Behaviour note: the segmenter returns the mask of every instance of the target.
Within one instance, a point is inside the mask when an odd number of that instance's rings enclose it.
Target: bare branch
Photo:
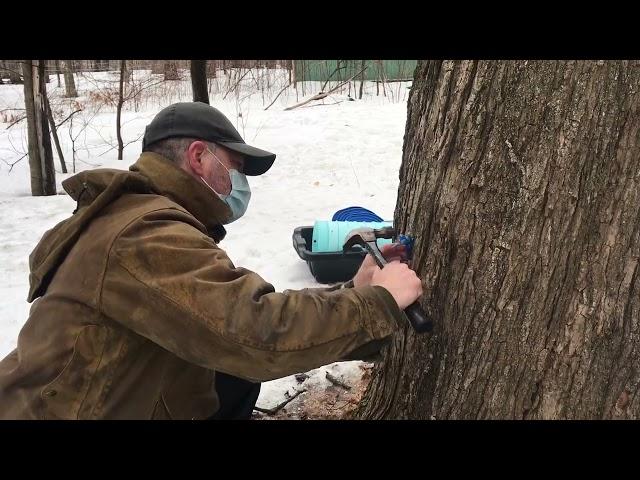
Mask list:
[[[101,137],[105,142],[108,146],[109,144],[111,148],[110,148],[98,155],[98,156],[102,156],[119,147],[116,145],[114,145],[109,142],[107,142],[101,135]],[[128,142],[123,145],[123,150],[127,146],[132,143],[138,142],[143,136],[143,134],[139,134],[137,138]]]
[[[1,159],[6,165],[10,167],[9,170],[9,172],[11,172],[14,166],[18,163],[23,159],[28,156],[28,152],[21,157],[19,159],[12,163],[10,163],[3,159]]]
[[[326,97],[333,92],[337,90],[354,79],[368,68],[367,66],[351,77],[347,80],[339,84],[327,92],[325,93],[322,92],[304,101],[284,109],[285,111],[294,109],[304,105],[310,102],[315,100],[319,100]]]
[[[270,415],[274,415],[276,413],[293,400],[298,396],[303,393],[307,392],[307,389],[300,389],[302,390],[297,390],[295,394],[274,407],[270,409],[265,409],[260,407],[254,406],[254,410]]]
[[[7,111],[25,111],[25,109],[23,108],[7,108],[0,110],[0,113],[3,113]]]
[[[336,68],[327,79],[323,85],[321,89],[321,93],[325,88],[328,83],[333,76],[333,75],[339,71],[347,68],[347,64],[346,63],[341,66],[340,65],[340,61],[338,61],[338,64]]]
[[[26,114],[25,116],[19,118],[10,124],[5,130],[8,130],[13,126],[18,123],[27,118]]]
[[[236,82],[231,89],[228,90],[223,97],[223,100],[226,99],[227,95],[235,90],[238,86],[243,78],[249,73],[250,69],[248,69]]]
[[[62,121],[56,125],[56,128],[60,127],[63,124],[68,120],[75,114],[84,110],[81,109],[79,109],[73,112],[69,115]]]
[[[290,87],[291,83],[290,83],[284,87],[277,95],[274,99],[264,110],[265,111],[269,109],[276,101],[279,97],[286,89]]]

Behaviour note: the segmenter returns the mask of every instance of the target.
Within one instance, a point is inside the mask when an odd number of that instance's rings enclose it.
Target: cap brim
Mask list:
[[[217,143],[228,149],[241,154],[245,157],[244,169],[243,170],[246,175],[251,176],[256,176],[261,175],[268,171],[275,161],[276,155],[270,152],[239,142],[229,142],[217,141]]]

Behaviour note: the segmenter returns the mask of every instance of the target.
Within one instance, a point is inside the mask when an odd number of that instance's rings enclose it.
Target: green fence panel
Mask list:
[[[418,60],[300,60],[296,60],[296,80],[301,81],[326,81],[329,77],[331,81],[344,81],[357,74],[357,81],[362,77],[358,73],[363,69],[363,61],[365,66],[364,77],[368,81],[381,80],[412,80],[414,71]]]

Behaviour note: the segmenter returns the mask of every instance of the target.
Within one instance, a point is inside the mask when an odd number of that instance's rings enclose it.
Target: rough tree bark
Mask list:
[[[410,97],[395,222],[399,230],[416,236],[414,266],[425,285],[423,304],[438,322],[432,336],[418,337],[407,329],[395,337],[373,379],[357,414],[362,418],[470,419],[474,418],[547,419],[640,418],[640,283],[638,272],[640,242],[640,61],[582,61],[452,62],[432,61],[418,63]]]
[[[65,88],[65,96],[69,98],[75,98],[78,96],[75,84],[72,63],[73,62],[69,60],[65,60],[63,63],[64,72]]]
[[[55,173],[53,161],[53,156],[48,125],[48,117],[46,109],[46,90],[44,64],[44,60],[25,60],[23,64],[25,107],[27,118],[28,144],[28,154],[30,169],[32,196],[56,195]]]
[[[207,60],[191,60],[190,65],[191,80],[193,93],[193,102],[203,102],[209,104],[209,100],[207,84],[207,71],[206,73],[207,64]]]

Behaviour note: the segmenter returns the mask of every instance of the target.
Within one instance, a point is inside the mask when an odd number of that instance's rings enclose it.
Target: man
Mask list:
[[[0,362],[0,418],[53,419],[175,419],[249,418],[262,382],[341,360],[365,358],[376,353],[405,319],[401,311],[421,295],[421,280],[404,264],[396,260],[381,270],[368,258],[348,288],[310,289],[278,293],[257,274],[235,266],[218,244],[226,234],[223,226],[244,215],[251,193],[246,177],[264,174],[272,165],[276,155],[247,145],[223,113],[203,103],[177,103],[162,110],[146,129],[141,157],[129,170],[101,169],[82,172],[62,182],[65,189],[78,205],[72,216],[47,232],[30,256],[30,316],[19,335],[17,348]]]

